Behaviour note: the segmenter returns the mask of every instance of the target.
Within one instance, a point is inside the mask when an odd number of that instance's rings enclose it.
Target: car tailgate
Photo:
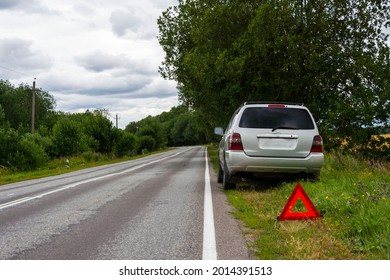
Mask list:
[[[245,129],[241,128],[240,132],[245,153],[250,156],[267,157],[287,157],[291,158],[295,157],[299,158],[303,158],[308,156],[310,152],[314,135],[312,130],[285,130],[272,132],[271,129]]]

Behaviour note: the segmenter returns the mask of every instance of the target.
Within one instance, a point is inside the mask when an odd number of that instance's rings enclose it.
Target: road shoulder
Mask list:
[[[235,209],[228,203],[226,195],[223,191],[221,184],[218,184],[215,172],[210,164],[210,179],[213,201],[214,218],[216,238],[217,252],[217,256],[219,260],[246,260],[255,259],[249,250],[242,231],[243,226],[241,222],[233,217],[230,213]]]

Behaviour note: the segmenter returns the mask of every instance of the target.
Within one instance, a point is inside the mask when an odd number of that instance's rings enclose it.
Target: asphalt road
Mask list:
[[[122,163],[93,168],[53,177],[0,186],[0,259],[52,260],[56,259],[79,260],[109,259],[160,260],[195,260],[209,257],[213,258],[213,250],[217,259],[251,259],[238,223],[229,213],[231,209],[226,202],[226,198],[217,182],[210,163],[210,173],[206,168],[206,152],[204,147],[183,147],[164,153]],[[209,181],[211,193],[206,190]],[[213,207],[208,208],[211,202]]]

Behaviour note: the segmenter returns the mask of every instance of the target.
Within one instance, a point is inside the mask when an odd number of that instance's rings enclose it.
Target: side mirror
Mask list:
[[[222,127],[216,127],[214,130],[214,134],[222,136],[224,135],[224,131]]]

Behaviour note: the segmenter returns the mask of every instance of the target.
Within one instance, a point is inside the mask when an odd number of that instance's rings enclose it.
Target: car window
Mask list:
[[[293,108],[279,108],[257,107],[253,107],[245,109],[240,120],[239,126],[243,128],[271,128],[271,129],[280,127],[300,129],[314,129],[314,125],[311,117],[307,110],[303,109]]]

